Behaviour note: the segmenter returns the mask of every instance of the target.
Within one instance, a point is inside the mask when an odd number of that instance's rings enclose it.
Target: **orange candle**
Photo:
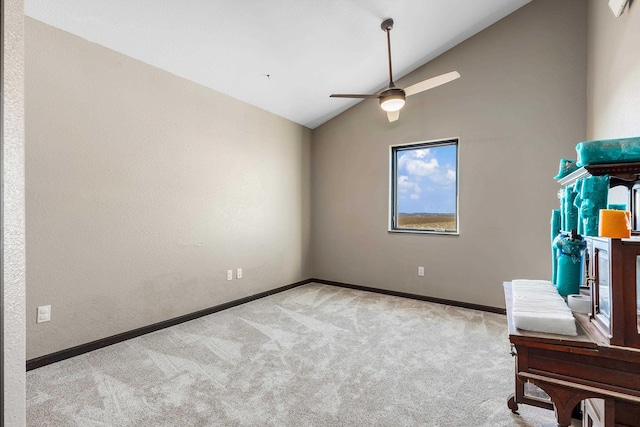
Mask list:
[[[609,209],[601,209],[599,212],[599,236],[613,238],[629,238],[631,235],[631,215],[630,211],[626,211]]]

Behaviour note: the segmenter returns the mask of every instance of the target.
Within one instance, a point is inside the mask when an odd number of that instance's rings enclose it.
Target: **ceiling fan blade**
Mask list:
[[[400,110],[396,110],[398,111],[391,111],[387,112],[388,121],[391,122],[397,121],[399,118],[400,114]]]
[[[377,98],[380,96],[377,94],[331,94],[330,97],[341,98]]]
[[[460,75],[457,71],[453,71],[423,81],[415,84],[404,89],[406,96],[410,96],[439,86],[454,80],[460,77]]]

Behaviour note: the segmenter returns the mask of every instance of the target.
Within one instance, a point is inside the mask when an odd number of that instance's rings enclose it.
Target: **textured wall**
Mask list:
[[[588,108],[587,123],[587,135],[589,139],[615,138],[640,135],[640,54],[640,4],[636,1],[618,18],[614,17],[605,1],[590,0],[588,8],[588,57],[587,104]]]
[[[400,81],[405,86],[446,71],[459,70],[462,78],[437,89],[409,98],[398,122],[388,123],[377,102],[365,101],[314,131],[312,150],[312,184],[314,277],[492,306],[504,306],[502,281],[517,278],[550,278],[549,220],[551,209],[558,207],[557,186],[554,180],[560,157],[575,157],[574,145],[585,137],[586,85],[586,3],[580,0],[562,1],[538,0],[524,7],[444,54]],[[389,201],[389,145],[436,139],[459,136],[460,236],[395,234],[387,232]],[[417,266],[426,266],[426,277],[417,277]]]
[[[4,426],[25,426],[25,230],[24,193],[24,66],[23,59],[24,49],[23,0],[4,0],[1,4],[3,18],[2,37],[3,42],[2,57],[3,76],[2,83],[2,201],[2,287],[3,331],[2,352],[3,405]]]
[[[281,118],[26,17],[26,82],[27,284],[27,357],[32,358],[309,278],[309,243],[310,130]],[[36,306],[52,304],[52,321],[36,325]],[[226,282],[226,269],[244,268],[244,279]]]

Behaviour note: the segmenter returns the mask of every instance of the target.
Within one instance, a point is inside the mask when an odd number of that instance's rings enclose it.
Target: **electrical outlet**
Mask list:
[[[228,281],[233,280],[233,270],[227,270],[227,279]]]
[[[425,274],[424,268],[423,266],[419,266],[418,269],[418,276],[424,276]]]
[[[37,310],[37,323],[49,322],[51,319],[51,305],[47,305],[45,306],[39,306]]]
[[[237,270],[236,275],[237,279],[241,279],[243,277],[243,273],[242,268],[237,268]]]

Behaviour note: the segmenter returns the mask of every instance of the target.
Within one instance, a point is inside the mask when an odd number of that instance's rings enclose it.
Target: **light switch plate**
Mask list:
[[[45,306],[39,306],[37,310],[37,323],[49,322],[51,319],[51,305],[47,305]]]
[[[241,279],[243,277],[243,273],[242,268],[237,268],[237,270],[236,275],[237,279]]]
[[[227,270],[227,279],[228,281],[233,280],[233,270]]]

